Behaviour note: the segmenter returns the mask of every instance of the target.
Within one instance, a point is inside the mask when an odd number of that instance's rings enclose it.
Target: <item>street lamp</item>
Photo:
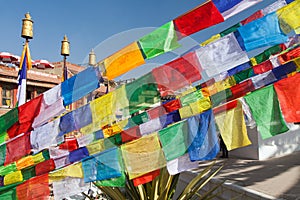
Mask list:
[[[66,57],[70,55],[70,42],[68,40],[67,36],[65,35],[63,40],[61,42],[61,54],[64,58],[63,74],[64,81],[65,80],[68,78],[66,62]]]

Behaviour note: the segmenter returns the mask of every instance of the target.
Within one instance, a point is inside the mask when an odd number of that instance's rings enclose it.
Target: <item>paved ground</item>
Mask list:
[[[229,181],[240,186],[244,187],[266,194],[270,195],[277,198],[291,200],[300,200],[300,151],[283,157],[278,158],[274,158],[267,160],[263,161],[251,160],[244,160],[231,157],[227,159],[218,159],[217,163],[220,165],[221,163],[225,163],[225,166],[217,176],[217,178]],[[202,164],[204,166],[208,164]]]

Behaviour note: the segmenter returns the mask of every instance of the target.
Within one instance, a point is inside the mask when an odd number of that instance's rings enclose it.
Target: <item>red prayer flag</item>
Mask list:
[[[188,36],[203,29],[207,28],[216,24],[220,23],[224,21],[223,17],[213,2],[210,1],[202,5],[175,19],[174,22],[176,30],[180,32],[182,38],[183,37]]]
[[[181,109],[181,104],[179,99],[175,99],[175,100],[170,101],[164,104],[163,105],[163,106],[166,110],[168,113],[172,112],[179,109],[180,107]]]
[[[135,126],[130,128],[126,130],[125,130],[120,133],[122,141],[122,143],[124,143],[137,139],[141,137],[141,135],[140,131],[139,126]]]
[[[165,96],[173,93],[177,90],[189,85],[194,82],[201,80],[201,68],[197,57],[194,51],[179,58],[159,67],[152,70],[153,77],[154,77],[157,83],[161,96]]]
[[[150,172],[140,177],[133,179],[134,186],[142,185],[143,184],[150,182],[156,178],[158,175],[159,177],[160,171],[161,170],[156,170],[152,172]]]
[[[75,138],[66,138],[64,143],[63,143],[59,145],[59,149],[69,150],[68,151],[70,152],[77,149],[78,147],[77,139]]]
[[[235,99],[241,97],[245,95],[249,92],[253,91],[255,88],[251,79],[250,79],[246,81],[245,81],[234,86],[230,88],[230,89],[232,93],[232,98],[231,96],[230,100]]]
[[[242,23],[240,24],[244,25],[249,23],[255,20],[263,17],[264,15],[262,11],[263,10],[260,10],[256,12],[244,20],[240,22]]]
[[[43,162],[39,163],[35,166],[35,171],[37,176],[40,175],[45,174],[49,172],[54,170],[55,168],[55,164],[53,159],[50,159]]]
[[[166,114],[167,114],[167,113],[164,107],[162,105],[154,108],[150,108],[152,109],[147,110],[148,115],[150,119],[154,119]]]
[[[268,61],[265,61],[259,64],[252,67],[255,74],[260,74],[264,73],[273,69],[273,66],[271,61],[270,60],[266,60]]]
[[[5,165],[6,165],[18,160],[24,156],[29,154],[31,150],[30,137],[30,133],[25,133],[25,134],[11,141],[6,144],[6,152]]]
[[[300,75],[298,72],[296,75],[283,79],[275,83],[274,86],[275,90],[277,94],[281,109],[286,122],[292,123],[296,123],[300,122],[300,86],[299,88],[300,82]]]
[[[213,108],[213,112],[215,115],[222,112],[230,110],[236,107],[237,105],[237,100],[235,100],[230,102],[229,102],[223,105],[219,106],[215,108]]]
[[[300,57],[300,47],[298,47],[290,51],[285,53],[278,56],[278,58],[281,64],[283,64],[287,62],[296,58]]]
[[[44,199],[48,199],[50,195],[50,191],[49,184],[48,174],[47,174],[39,176],[35,177],[34,177],[21,184],[16,187],[16,191],[18,200],[31,200]]]

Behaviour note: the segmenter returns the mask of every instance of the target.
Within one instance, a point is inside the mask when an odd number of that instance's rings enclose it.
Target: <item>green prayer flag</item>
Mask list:
[[[49,150],[47,149],[46,149],[42,151],[42,154],[45,160],[49,160],[50,158]]]
[[[15,171],[17,171],[16,163],[14,162],[10,164],[5,166],[0,166],[0,176],[3,176]]]
[[[163,129],[158,132],[163,151],[165,155],[167,161],[169,161],[179,157],[183,155],[187,152],[187,136],[188,130],[187,121],[181,121],[183,122],[176,123],[173,125]]]
[[[179,47],[181,46],[179,45],[177,41],[177,37],[173,22],[174,21],[170,21],[157,29],[141,38],[140,37],[139,43],[142,49],[142,50],[146,57],[148,59],[152,58],[164,53],[175,49]]]
[[[233,76],[237,84],[238,83],[239,83],[245,80],[250,78],[251,77],[255,75],[253,68],[249,68],[247,69],[242,71],[237,73],[238,74],[234,74]]]
[[[0,192],[0,199],[7,200],[17,200],[16,191],[16,187],[13,187],[12,189],[11,185],[9,188],[11,188],[11,189],[7,189],[2,192],[1,190]],[[1,189],[5,187],[8,187],[6,186],[2,187],[1,188]]]
[[[129,101],[129,113],[132,114],[149,107],[154,104],[159,102],[160,100],[160,96],[159,92],[157,88],[157,85],[153,76],[152,73],[149,73],[145,75],[128,84],[125,85],[126,92],[127,98]]]
[[[128,119],[128,126],[131,127],[142,124],[148,121],[149,121],[149,117],[147,112],[143,112]]]
[[[21,170],[22,176],[23,176],[23,180],[25,181],[31,178],[36,176],[35,167],[36,166],[32,166]]]
[[[1,116],[0,117],[0,134],[4,133],[9,128],[15,123],[18,121],[18,109],[16,108],[11,109],[9,112],[8,112],[5,114]]]
[[[104,138],[104,145],[105,149],[109,149],[122,144],[122,139],[120,133],[118,134],[116,134],[108,138]]]
[[[210,96],[213,108],[214,107],[215,107],[221,104],[221,103],[225,103],[232,95],[232,93],[230,89],[231,88],[228,88],[215,94],[211,96]]]
[[[238,23],[234,25],[225,30],[220,33],[221,37],[225,37],[224,36],[236,31],[241,25],[242,24]]]
[[[257,64],[259,64],[269,59],[270,56],[278,53],[282,51],[282,49],[280,45],[276,45],[274,46],[269,48],[263,52],[258,55],[254,57],[256,61]]]
[[[98,186],[115,187],[125,187],[126,179],[125,173],[123,171],[122,174],[120,177],[104,180],[100,181],[96,181],[95,184]]]
[[[7,136],[7,132],[3,132],[5,133],[0,134],[0,144],[1,144],[7,140],[5,139],[9,136]]]
[[[193,92],[181,97],[180,100],[182,108],[183,107],[189,105],[191,103],[195,102],[200,99],[204,97],[201,91],[199,90],[197,90]]]
[[[277,96],[275,91],[273,85],[271,85],[255,91],[249,94],[244,97],[251,110],[253,117],[256,122],[259,131],[262,137],[262,139],[266,139],[289,130],[284,121],[281,113]]]
[[[6,144],[4,144],[0,146],[0,166],[4,165],[5,160],[6,156]]]

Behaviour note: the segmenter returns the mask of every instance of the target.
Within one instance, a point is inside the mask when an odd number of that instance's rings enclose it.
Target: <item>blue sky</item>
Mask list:
[[[22,19],[26,12],[30,12],[31,16],[34,21],[34,38],[30,43],[32,59],[45,59],[53,62],[62,60],[60,53],[61,40],[66,33],[71,44],[71,54],[68,58],[68,61],[78,64],[84,64],[91,49],[95,49],[98,61],[102,59],[149,32],[155,28],[160,26],[204,2],[203,0],[153,0],[149,1],[135,0],[111,0],[107,1],[101,0],[91,0],[87,1],[79,0],[33,0],[27,1],[7,0],[1,2],[2,9],[0,13],[2,28],[0,42],[0,51],[6,51],[17,55],[21,54],[24,39],[20,37]],[[203,41],[211,36],[232,25],[265,6],[276,0],[264,0],[264,1],[242,13],[228,20],[224,23],[192,35],[191,38],[182,40],[183,47],[174,53],[179,54],[197,43]],[[154,65],[171,59],[172,55],[165,55],[153,60]]]

